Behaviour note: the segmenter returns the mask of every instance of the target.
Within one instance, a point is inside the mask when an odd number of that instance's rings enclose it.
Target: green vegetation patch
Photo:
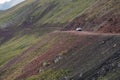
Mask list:
[[[68,76],[68,75],[70,71],[68,70],[61,69],[56,71],[55,71],[51,69],[50,69],[46,71],[41,73],[38,75],[33,76],[27,79],[28,80],[61,80],[62,77]]]
[[[4,44],[0,46],[0,66],[1,66],[14,57],[18,55],[27,49],[33,44],[36,42],[38,42],[36,41],[40,38],[37,38],[37,37],[33,35],[29,36],[30,35],[24,35],[24,36],[17,38],[19,37],[15,37],[9,41]]]

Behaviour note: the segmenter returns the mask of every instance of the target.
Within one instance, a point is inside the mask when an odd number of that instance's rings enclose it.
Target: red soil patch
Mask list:
[[[104,25],[100,26],[100,29],[98,30],[99,32],[110,33],[120,33],[120,16],[115,16],[109,19],[108,20]]]

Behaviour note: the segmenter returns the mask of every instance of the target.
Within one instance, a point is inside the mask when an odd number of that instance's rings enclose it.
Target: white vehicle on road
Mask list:
[[[82,28],[78,27],[77,29],[76,27],[76,31],[82,31]]]

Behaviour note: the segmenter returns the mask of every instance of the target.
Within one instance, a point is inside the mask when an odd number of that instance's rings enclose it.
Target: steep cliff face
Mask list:
[[[26,1],[4,12],[0,13],[0,80],[119,80],[120,78],[120,33],[119,35],[120,29],[120,0],[33,0],[26,0]],[[80,32],[74,30],[78,27],[80,27],[84,30]]]

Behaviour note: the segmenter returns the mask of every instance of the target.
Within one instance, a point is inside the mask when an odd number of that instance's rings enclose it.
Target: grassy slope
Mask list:
[[[13,20],[17,17],[19,17],[17,16],[23,13],[25,13],[24,9],[26,9],[26,7],[27,7],[33,3],[35,1],[26,1],[22,3],[21,3],[18,5],[12,8],[5,11],[0,14],[0,24],[3,24],[7,22],[11,22]],[[21,17],[24,16],[23,14]],[[25,10],[27,11],[29,9]]]
[[[71,33],[68,35],[68,34],[63,33],[64,35],[62,35],[62,39],[64,37],[65,40],[65,35],[66,35],[72,38],[73,41],[72,42],[74,42],[74,45],[71,45],[74,46],[70,50],[69,48],[66,48],[67,51],[65,52],[65,54],[62,56],[63,58],[61,61],[55,64],[51,64],[51,66],[50,67],[49,66],[47,71],[44,72],[34,76],[35,76],[28,78],[28,80],[53,80],[53,79],[62,80],[61,77],[64,77],[67,76],[68,78],[72,78],[73,77],[73,80],[79,80],[80,79],[80,74],[82,74],[83,78],[81,78],[82,80],[90,80],[96,77],[96,76],[93,76],[95,74],[94,72],[96,72],[97,73],[97,69],[101,69],[98,67],[101,66],[102,68],[104,68],[104,65],[101,64],[105,64],[105,62],[107,62],[107,59],[109,59],[112,56],[114,55],[117,54],[117,51],[119,53],[119,44],[120,44],[120,42],[119,41],[120,39],[119,39],[119,36],[102,36],[102,35],[92,36],[90,35],[88,36],[87,34],[86,36],[79,36],[77,35],[77,36],[74,35],[74,36]],[[118,77],[120,77],[119,73],[120,71],[117,70],[117,69],[114,70],[114,72],[112,72],[112,70],[110,72],[109,71],[107,75],[105,75],[104,76],[102,75],[103,73],[102,74],[98,76],[98,79],[97,80],[115,80],[115,79],[118,79]],[[68,69],[69,70],[67,74],[62,73],[63,75],[59,74],[59,70],[61,70],[61,68],[64,70],[65,69],[66,70]],[[52,73],[52,71],[51,72],[49,72],[49,68],[53,68],[53,70],[54,72]],[[113,46],[114,44],[117,44],[117,46],[114,49]],[[31,68],[31,70],[33,69],[34,71],[37,70],[37,67],[36,68]],[[34,65],[34,63],[30,63],[32,67]],[[33,62],[38,60],[40,60],[40,57],[38,59],[36,59]],[[27,66],[27,68],[25,70],[30,67],[30,65]],[[105,41],[105,43],[102,43],[103,41]],[[112,64],[114,64],[114,62],[111,62]],[[25,76],[22,76],[23,79]],[[67,44],[63,42],[64,44]],[[41,67],[38,68],[41,69]],[[30,71],[30,74],[32,71]],[[20,79],[21,80],[19,77],[18,80]],[[56,78],[57,75],[58,77]],[[61,32],[60,34],[62,34]],[[48,59],[47,57],[46,59]],[[120,61],[118,60],[118,62]],[[56,73],[58,71],[58,73]],[[55,72],[56,74],[54,74]],[[59,76],[57,74],[59,74]],[[46,78],[45,76],[47,76]],[[40,65],[40,64],[37,64]],[[70,45],[72,44],[72,43]]]
[[[27,79],[30,80],[52,80],[54,79],[61,80],[61,77],[70,76],[71,79],[72,77],[76,80],[79,76],[81,72],[84,73],[84,79],[88,79],[87,80],[91,79],[92,72],[93,74],[99,66],[103,66],[100,64],[102,64],[110,57],[119,52],[120,43],[119,40],[120,40],[119,36],[110,36],[96,35],[98,36],[92,35],[78,35],[70,33],[55,32],[46,35],[42,37],[41,38],[39,42],[20,55],[15,58],[11,61],[5,66],[0,71],[2,71],[1,75],[0,73],[2,79],[6,78],[6,80],[13,80],[17,77],[19,77],[15,80],[27,80],[23,78],[30,77]],[[98,77],[102,77],[101,79],[109,78],[110,75],[112,80],[120,76],[118,74],[119,72],[120,71],[112,73],[112,70],[110,74],[110,72],[105,76],[101,76],[101,75]],[[53,61],[58,55],[62,55],[62,60],[55,64]],[[46,67],[43,67],[42,64],[43,63],[45,62],[48,61],[51,63],[50,66]],[[40,73],[38,71],[42,69],[46,69],[44,72]],[[116,44],[118,45],[114,48],[113,49],[114,44]],[[36,76],[28,77],[32,75],[34,75]],[[114,76],[112,78],[111,74],[112,75]]]
[[[23,16],[26,14],[31,14],[26,16],[29,17],[31,17],[29,16],[35,17],[34,21],[36,18],[37,20],[38,23],[62,23],[69,22],[71,20],[77,15],[81,12],[86,8],[92,4],[92,3],[96,1],[94,0],[90,0],[92,1],[86,0],[74,0],[76,1],[69,0],[63,1],[65,0],[56,0],[58,1],[52,0],[41,0],[37,1],[26,1],[25,3],[21,4],[20,5],[13,8],[5,12],[7,13],[5,15],[1,14],[2,18],[1,16],[1,21],[0,21],[1,23],[15,18],[19,15],[23,13],[25,14],[21,16],[25,17]],[[46,14],[43,15],[43,13],[44,13]],[[43,16],[41,16],[42,13]],[[51,9],[49,10],[46,9]],[[38,20],[37,18],[38,18],[39,18]],[[48,12],[45,12],[46,11]]]
[[[36,33],[29,34],[19,35],[20,34],[23,32],[19,30],[15,30],[19,32],[14,34],[16,35],[9,41],[0,46],[0,64],[2,68],[0,70],[0,78],[5,78],[8,80],[12,80],[19,76],[20,74],[24,79],[24,77],[32,74],[37,73],[38,69],[39,69],[40,65],[33,67],[33,69],[32,69],[28,67],[28,71],[22,71],[27,69],[24,67],[30,64],[28,63],[30,63],[38,58],[39,61],[38,55],[40,57],[41,54],[45,53],[50,50],[51,50],[52,47],[53,53],[54,53],[56,54],[56,52],[54,52],[54,48],[56,48],[61,44],[57,42],[63,41],[62,45],[67,45],[65,48],[57,52],[57,53],[61,53],[60,52],[63,51],[62,53],[65,53],[73,55],[73,54],[69,52],[65,52],[69,50],[68,46],[70,46],[73,44],[77,45],[74,42],[81,40],[81,35],[80,37],[67,34],[58,34],[51,37],[50,35],[50,37],[46,35],[45,37],[38,37]],[[33,26],[32,30],[35,31],[38,29],[40,29],[37,33],[44,34],[42,33],[47,33],[57,29],[58,28],[53,28],[53,30],[49,30],[51,29],[47,27],[44,29],[41,28],[42,23],[48,23],[52,24],[57,23],[63,23],[71,21],[71,20],[82,12],[87,7],[95,2],[95,0],[90,1],[88,0],[77,0],[73,1],[69,0],[44,0],[40,0],[43,2],[38,1],[34,3],[36,5],[31,6],[31,2],[29,1],[25,2],[27,3],[22,4],[17,7],[15,7],[12,9],[13,11],[8,10],[4,16],[4,14],[0,14],[2,16],[0,20],[1,20],[0,23],[1,25],[6,24],[6,22],[13,20],[15,24],[15,28],[22,27],[23,27],[24,22],[29,22],[31,16],[33,16],[32,26]],[[53,80],[54,79],[59,78],[64,76],[62,74],[68,75],[65,69],[69,67],[71,71],[72,66],[74,68],[79,62],[76,64],[71,65],[72,60],[71,62],[70,60],[72,56],[68,56],[67,61],[70,62],[67,66],[66,63],[61,63],[60,69],[62,67],[64,67],[61,71],[57,65],[54,66],[58,67],[58,70],[54,71],[50,69],[49,71],[49,69],[42,74],[34,76],[27,80],[37,80],[39,77],[40,75],[40,78],[47,76],[49,76],[45,78],[41,80],[49,80],[49,77]],[[91,46],[93,46],[93,51],[92,51],[89,53],[94,55],[94,53],[98,53],[97,54],[102,53],[104,52],[95,52],[96,49],[95,46],[100,46],[101,50],[111,49],[111,47],[107,48],[105,47],[109,44],[111,44],[111,46],[113,46],[114,42],[114,37],[109,41],[111,41],[104,45],[105,48],[101,48],[104,46],[99,45],[96,41],[95,43],[90,40],[93,44],[88,47],[81,47],[81,49],[84,49],[82,54],[79,48],[79,47],[76,49],[72,49],[74,54],[76,54],[75,57],[77,57],[78,54],[81,53],[80,58],[83,53],[87,53],[89,52],[85,52],[89,49],[89,51],[91,50]],[[94,66],[96,66],[94,61],[99,60],[97,61],[101,60],[102,57],[103,58],[103,54],[102,56],[101,54],[99,59],[97,59],[93,57],[90,55],[90,60],[86,59],[85,64],[80,64],[84,66],[80,66],[83,67],[84,67],[89,70],[91,68]],[[109,76],[113,75],[115,78],[116,73],[111,73],[104,77],[103,78],[102,76],[103,80],[109,78]],[[54,4],[57,7],[52,7],[50,11],[47,8]],[[12,61],[11,59],[19,54],[18,58]],[[119,37],[115,37],[116,41],[117,39],[116,43],[119,44]],[[31,46],[35,43],[37,42],[39,41],[41,42],[37,45]],[[74,71],[69,74],[75,74],[73,73],[78,71],[76,70],[72,70]],[[102,35],[100,38],[101,41],[104,39]],[[5,66],[4,64],[9,61],[10,59],[10,62]],[[83,45],[80,41],[79,46]],[[74,58],[73,57],[73,61],[79,58]],[[90,65],[93,64],[92,66],[88,68],[89,64]],[[82,43],[86,43],[88,42],[84,42],[82,39]],[[114,50],[113,52],[109,52],[112,54],[114,54]],[[105,54],[104,57],[104,59],[107,58]],[[8,14],[9,12],[10,14],[11,12],[12,16]],[[97,41],[99,38],[97,37],[96,37]],[[87,38],[85,41],[87,41],[89,39]],[[81,62],[82,60],[85,61],[83,59],[79,61]],[[18,23],[18,19],[19,21],[21,23]],[[29,72],[29,68],[30,70],[32,72]],[[61,66],[61,65],[65,65],[65,67],[64,66]],[[52,54],[52,53],[48,53],[48,54]],[[85,56],[83,57],[85,58],[87,57]],[[61,61],[61,62],[65,62],[63,61],[65,60]],[[75,69],[79,69],[78,67]],[[71,42],[68,44],[66,43]],[[30,48],[28,47],[33,46]],[[55,75],[56,73],[56,76],[52,76]],[[28,6],[25,5],[28,4]],[[15,14],[17,15],[13,15],[13,14]],[[19,15],[20,17],[20,18],[18,17]],[[94,38],[91,39],[94,40]],[[65,41],[63,40],[64,38],[65,40]],[[112,45],[111,43],[113,41]],[[25,51],[26,49],[27,51],[27,52]],[[77,52],[77,53],[74,52],[78,51]],[[45,32],[42,31],[44,30]],[[82,38],[84,39],[85,37]],[[32,50],[30,49],[33,48]],[[115,52],[117,49],[116,47],[116,49]],[[90,64],[87,63],[92,63]],[[35,68],[35,73],[34,71]],[[47,32],[46,30],[47,28]],[[66,38],[67,36],[67,40]]]
[[[51,10],[51,12],[50,12],[43,17],[41,21],[40,19],[40,23],[43,23],[41,22],[46,23],[63,23],[71,21],[74,17],[75,17],[86,8],[92,4],[94,3],[92,2],[96,2],[94,0],[88,1],[90,0],[76,0],[74,1],[70,0],[66,1],[62,0],[56,0],[58,1],[51,0],[51,3],[53,1],[55,5],[56,3],[56,7]],[[54,16],[53,14],[54,12]]]
[[[6,79],[11,79],[11,80],[15,78],[17,76],[23,73],[22,70],[26,64],[30,63],[30,62],[39,56],[44,53],[49,52],[49,49],[50,51],[52,47],[55,46],[55,48],[58,44],[62,45],[67,42],[70,42],[66,44],[65,47],[62,48],[63,52],[66,46],[67,47],[73,43],[75,42],[71,42],[75,39],[73,35],[73,39],[72,41],[72,36],[68,36],[70,37],[66,39],[60,38],[63,37],[68,37],[67,34],[63,36],[61,35],[63,34],[52,34],[54,35],[49,34],[51,35],[46,35],[44,38],[44,35],[40,41],[39,41],[40,43],[35,45],[27,50],[27,53],[26,50],[24,55],[24,53],[19,56],[18,57],[18,58],[13,61],[8,63],[5,69],[6,70],[7,68],[7,71],[4,72],[4,69],[5,65],[3,68],[3,73],[1,73],[1,77],[5,77],[5,76],[8,78]],[[62,52],[62,51],[58,49],[57,53],[58,52]],[[61,40],[62,44],[57,42],[60,42]],[[30,75],[33,73],[34,75],[34,70]],[[36,64],[32,67],[34,68]],[[55,54],[57,54],[56,51]],[[10,66],[12,67],[7,67]],[[7,75],[5,75],[6,73]],[[34,47],[36,48],[33,48]]]
[[[14,35],[14,37],[5,43],[1,45],[0,49],[0,65],[1,67],[10,60],[14,57],[20,54],[27,49],[33,44],[39,40],[39,38],[34,36],[36,36],[36,34],[24,35],[18,35],[20,34],[25,31],[19,30],[18,31],[17,26],[20,27],[24,24],[24,22],[28,21],[29,23],[29,19],[32,15],[33,16],[35,17],[33,23],[31,23],[37,25],[35,26],[42,25],[41,23],[52,23],[50,24],[57,23],[63,23],[68,22],[72,19],[87,7],[94,2],[94,0],[90,1],[86,0],[87,1],[81,0],[83,1],[76,0],[78,1],[72,1],[74,2],[67,0],[69,1],[65,1],[57,0],[59,1],[49,0],[43,0],[35,2],[36,1],[30,1],[28,0],[28,1],[10,9],[10,10],[5,11],[3,14],[0,14],[0,21],[1,27],[5,27],[9,26],[10,27],[14,27],[15,25],[15,30],[17,31]],[[40,30],[40,32],[36,32],[40,34],[46,33],[53,30],[47,28],[45,29],[49,29],[46,31],[43,29]],[[57,4],[57,6],[55,8],[53,7],[50,12],[45,10],[51,6],[51,4]],[[47,14],[41,17],[41,14],[45,13],[43,12],[47,13]],[[58,6],[61,9],[59,10],[58,11]],[[36,29],[35,27],[32,29]],[[68,14],[63,14],[66,13]],[[48,6],[49,4],[50,6]],[[53,14],[54,12],[54,16]],[[25,26],[27,26],[26,24]],[[80,4],[82,5],[79,5]],[[39,18],[40,17],[42,18]],[[58,22],[55,22],[56,21]],[[46,32],[43,32],[44,31]]]
[[[37,35],[34,33],[30,33],[30,35],[25,35],[23,34],[22,37],[19,37],[19,34],[26,32],[25,31],[24,29],[20,29],[16,26],[22,27],[24,22],[24,20],[29,22],[30,15],[36,17],[33,19],[37,22],[32,21],[34,22],[31,24],[36,24],[37,26],[39,25],[43,25],[40,23],[49,23],[53,24],[56,20],[57,22],[62,23],[63,21],[63,23],[67,22],[73,18],[77,15],[87,7],[94,2],[94,0],[90,1],[86,0],[79,0],[73,1],[67,0],[69,1],[59,0],[56,1],[52,0],[41,0],[36,2],[34,1],[29,1],[29,0],[25,2],[4,12],[3,14],[0,14],[0,24],[2,25],[6,24],[10,27],[16,27],[12,29],[16,30],[13,32],[15,32],[12,39],[6,43],[2,45],[0,49],[3,49],[0,52],[0,65],[2,65],[8,61],[8,60],[24,51],[25,50],[29,47],[35,42],[38,40],[37,37],[31,37]],[[57,28],[45,28],[43,29],[35,26],[31,29],[35,32],[39,34],[47,33],[48,32],[52,31]],[[55,8],[54,7],[51,11],[47,11],[45,12],[46,8],[50,7],[48,6],[49,5],[54,4],[52,3],[57,4]],[[43,16],[41,17],[43,18],[39,18],[41,14],[42,14],[47,12],[47,14]],[[58,11],[58,6],[61,9],[59,10]],[[21,46],[24,46],[22,49],[21,50]],[[59,20],[58,21],[55,19],[58,19],[59,17]],[[25,43],[27,44],[26,47],[25,45],[24,47]],[[26,27],[29,25],[25,25]],[[35,31],[38,30],[38,32]],[[9,24],[12,23],[14,24]],[[2,57],[4,56],[5,58]],[[49,4],[47,5],[45,4]],[[54,16],[53,14],[54,12]],[[47,29],[47,31],[45,30]],[[29,42],[28,40],[29,38]],[[82,5],[79,5],[80,4]],[[66,13],[68,14],[65,14]],[[37,19],[38,18],[40,19]],[[16,38],[18,39],[15,39]],[[18,42],[19,41],[21,42]]]
[[[9,41],[2,45],[1,44],[0,51],[0,65],[2,65],[6,63],[6,61],[8,61],[13,57],[14,57],[19,54],[26,50],[28,48],[32,45],[38,40],[39,40],[39,38],[33,35],[29,36],[31,35],[23,35],[25,36],[20,37],[22,36],[18,37],[15,37]]]

